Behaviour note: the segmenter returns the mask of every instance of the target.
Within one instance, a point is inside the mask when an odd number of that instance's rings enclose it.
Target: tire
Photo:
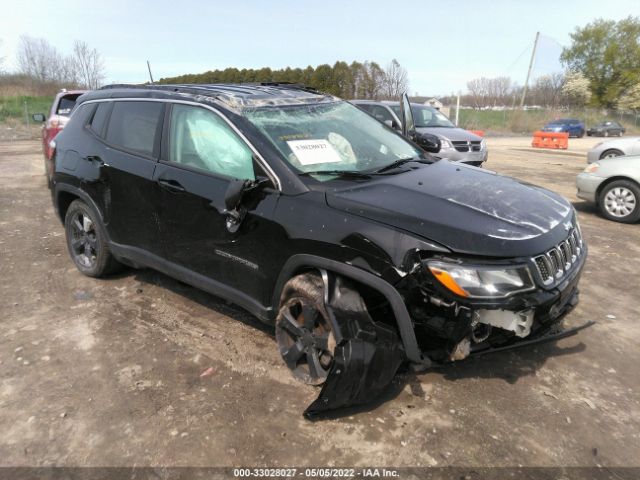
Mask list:
[[[578,136],[578,138],[583,138],[585,135],[585,131],[583,130],[581,130]]]
[[[276,339],[280,353],[286,366],[290,369],[295,378],[307,384],[318,385],[324,383],[332,366],[335,341],[330,322],[324,303],[324,285],[320,276],[316,273],[309,272],[292,278],[285,284],[281,297],[280,308],[276,321]]]
[[[599,159],[601,160],[607,158],[613,158],[615,157],[622,156],[625,154],[621,151],[616,149],[610,149],[605,151],[600,155]]]
[[[65,232],[69,254],[80,272],[89,277],[101,277],[119,270],[122,266],[113,256],[110,251],[105,230],[97,213],[81,200],[74,200],[68,207],[65,217]]]
[[[626,180],[617,180],[605,185],[600,194],[598,200],[598,204],[601,211],[606,218],[613,221],[624,223],[634,223],[640,220],[640,186],[632,181]]]

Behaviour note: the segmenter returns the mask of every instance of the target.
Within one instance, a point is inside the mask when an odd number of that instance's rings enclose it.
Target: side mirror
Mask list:
[[[251,182],[248,180],[233,179],[229,184],[225,193],[225,207],[227,211],[236,210],[240,203],[244,192],[247,187]]]
[[[45,122],[46,118],[44,114],[40,113],[38,113],[32,115],[32,119],[36,122],[41,122],[39,123]]]
[[[243,198],[246,194],[271,184],[271,179],[264,177],[258,177],[255,181],[249,180],[234,179],[230,182],[225,193],[225,209],[224,213],[227,215],[226,225],[229,232],[234,233],[238,230],[247,212],[247,208],[243,203]]]
[[[416,143],[429,153],[438,153],[441,148],[441,142],[439,137],[426,133],[416,134]]]
[[[385,125],[395,130],[400,131],[401,129],[401,128],[397,123],[395,120],[389,119],[384,121]]]

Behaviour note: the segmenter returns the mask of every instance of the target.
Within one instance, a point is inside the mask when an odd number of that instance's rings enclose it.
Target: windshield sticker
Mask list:
[[[288,141],[287,143],[299,161],[301,165],[311,165],[327,163],[340,163],[341,159],[339,155],[332,145],[327,140],[321,139],[316,139],[312,140],[302,140]]]

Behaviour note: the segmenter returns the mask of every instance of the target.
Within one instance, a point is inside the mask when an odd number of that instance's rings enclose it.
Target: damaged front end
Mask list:
[[[541,255],[535,257],[498,260],[452,258],[443,254],[431,255],[414,252],[408,262],[414,267],[393,286],[402,298],[407,311],[404,322],[409,324],[420,358],[418,362],[399,317],[396,328],[382,316],[371,311],[357,291],[341,278],[322,271],[325,296],[324,302],[336,341],[332,365],[319,396],[305,411],[305,417],[309,418],[330,410],[369,402],[380,395],[390,384],[400,365],[406,360],[419,370],[479,355],[568,337],[589,326],[595,322],[568,329],[562,328],[562,320],[578,303],[578,283],[586,258],[586,247],[577,228],[569,231],[567,240]]]
[[[578,282],[586,259],[587,249],[577,227],[569,230],[566,239],[548,251],[532,258],[520,258],[496,261],[466,258],[450,258],[438,256],[417,259],[415,271],[406,277],[396,286],[407,300],[407,304],[421,352],[436,364],[462,360],[471,355],[506,349],[569,336],[592,323],[564,331],[561,327],[562,319],[578,302]]]

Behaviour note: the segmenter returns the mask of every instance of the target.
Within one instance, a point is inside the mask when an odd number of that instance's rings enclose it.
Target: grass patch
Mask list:
[[[628,134],[640,133],[640,118],[636,119],[634,114],[613,113],[608,116],[597,110],[524,110],[508,110],[500,111],[460,109],[459,123],[462,128],[473,130],[482,130],[494,133],[504,133],[529,134],[540,129],[547,123],[558,118],[576,118],[581,120],[586,124],[587,128],[605,119],[619,121],[627,130]],[[455,109],[452,108],[450,118],[455,118]]]
[[[21,119],[25,122],[25,102],[26,104],[27,113],[29,116],[29,121],[32,121],[30,117],[35,113],[44,113],[47,117],[55,96],[4,96],[0,98],[0,122],[10,119]]]

